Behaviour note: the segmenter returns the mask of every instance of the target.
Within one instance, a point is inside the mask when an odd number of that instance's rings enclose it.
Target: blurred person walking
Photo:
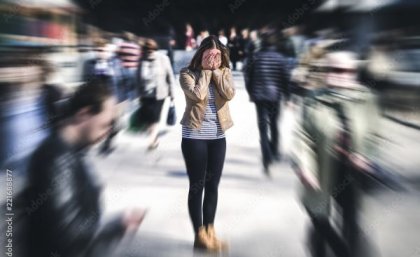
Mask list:
[[[292,159],[293,166],[302,182],[302,202],[311,220],[313,227],[309,232],[309,245],[313,256],[320,257],[326,256],[326,249],[327,245],[332,249],[336,256],[361,256],[359,252],[360,232],[358,221],[358,207],[360,191],[360,176],[375,174],[374,168],[378,159],[379,135],[378,137],[379,111],[376,96],[367,88],[358,83],[356,70],[357,66],[355,55],[350,52],[334,52],[326,55],[326,62],[328,66],[325,82],[326,88],[316,90],[307,96],[304,101],[302,122],[298,135],[295,153]],[[336,229],[332,222],[331,208],[337,207],[340,226]]]
[[[227,46],[228,42],[228,38],[225,36],[225,32],[224,29],[220,29],[218,33],[218,38],[220,41],[224,46]]]
[[[204,29],[203,31],[202,29],[197,37],[197,41],[196,39],[197,45],[197,46],[201,45],[202,40],[209,36],[209,34],[208,30]]]
[[[157,148],[159,144],[159,122],[161,117],[162,107],[166,98],[169,96],[172,104],[174,100],[174,91],[175,79],[169,57],[157,51],[158,49],[158,45],[154,39],[146,39],[143,49],[143,55],[140,62],[139,71],[139,86],[140,104],[141,106],[139,116],[140,114],[139,120],[148,124],[150,124],[148,130],[150,137],[150,142],[147,150],[152,150]]]
[[[232,70],[235,71],[236,71],[237,63],[241,58],[240,51],[240,38],[237,34],[236,29],[235,27],[232,27],[230,31],[230,33],[228,41],[228,46],[230,53],[230,59],[232,63]]]
[[[247,53],[246,49],[250,41],[250,33],[248,28],[245,28],[241,30],[241,35],[239,39],[239,51],[240,61],[244,62],[247,57],[248,51]]]
[[[254,54],[251,62],[247,62],[245,69],[245,85],[251,101],[255,103],[256,107],[262,155],[262,160],[265,174],[269,176],[269,167],[274,160],[281,161],[281,153],[279,148],[280,138],[278,126],[278,122],[280,114],[280,106],[283,96],[287,102],[289,99],[289,82],[288,77],[287,62],[284,56],[276,50],[275,44],[276,40],[274,33],[266,32],[262,37],[262,49]]]
[[[126,93],[126,98],[132,101],[137,97],[136,92],[137,94],[137,88],[138,84],[137,77],[138,66],[141,52],[140,47],[137,42],[135,35],[129,32],[125,32],[123,35],[123,42],[120,43],[117,54],[121,61],[123,69],[123,76]]]
[[[99,78],[106,82],[108,86],[112,91],[118,102],[118,118],[123,115],[125,106],[125,101],[127,98],[125,86],[123,77],[125,73],[120,60],[117,56],[115,56],[112,50],[112,46],[104,39],[100,39],[95,42],[95,58],[87,61],[84,68],[83,75],[84,82]],[[111,133],[108,136],[99,149],[99,154],[107,155],[113,151],[115,147],[112,144],[113,139],[121,129],[118,124],[118,119],[115,119],[113,125]]]
[[[103,187],[93,172],[85,157],[87,150],[110,132],[115,114],[115,100],[109,87],[100,79],[94,79],[79,87],[68,101],[66,115],[59,128],[39,145],[31,157],[28,170],[28,184],[23,194],[24,204],[21,208],[25,216],[26,224],[25,231],[21,231],[26,237],[26,246],[27,256],[42,257],[56,254],[65,257],[73,257],[112,256],[116,245],[124,235],[134,233],[143,219],[145,214],[141,209],[130,209],[108,221],[104,220],[100,204],[100,195]]]
[[[196,48],[197,44],[196,45],[194,30],[191,24],[187,23],[186,25],[185,38],[186,38],[185,43],[185,49],[186,51],[190,51]]]
[[[235,95],[232,75],[229,66],[229,51],[216,36],[209,36],[202,41],[189,66],[181,70],[180,81],[186,100],[186,108],[181,122],[182,126],[182,142],[181,146],[189,180],[188,208],[195,235],[194,248],[200,248],[212,251],[219,251],[227,248],[227,244],[217,238],[214,228],[214,224],[218,198],[218,188],[221,177],[225,159],[226,149],[225,131],[234,125],[231,118],[228,103]],[[202,198],[204,189],[204,203]]]
[[[251,65],[248,65],[253,62],[254,53],[258,52],[260,50],[261,44],[260,40],[258,36],[258,31],[256,30],[252,30],[249,34],[249,38],[245,44],[244,49],[244,54],[243,65],[242,70],[244,74],[247,74],[249,69]]]

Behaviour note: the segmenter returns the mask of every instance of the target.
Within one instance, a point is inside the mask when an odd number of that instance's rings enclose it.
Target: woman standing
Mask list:
[[[158,45],[154,39],[147,39],[143,47],[142,57],[139,66],[139,80],[141,108],[140,115],[141,120],[150,124],[148,131],[150,135],[150,142],[147,150],[152,150],[157,148],[159,144],[159,123],[163,106],[165,99],[169,96],[172,102],[174,99],[173,89],[175,80],[170,62],[169,57],[157,51],[158,49]]]
[[[227,245],[216,237],[214,229],[214,223],[218,197],[218,188],[224,164],[226,150],[225,131],[233,126],[227,102],[231,100],[235,93],[231,71],[229,67],[229,50],[214,36],[209,36],[202,41],[189,66],[181,70],[180,83],[186,97],[186,108],[182,121],[182,150],[190,183],[188,203],[189,212],[195,233],[194,247],[214,251],[225,249]],[[204,203],[202,198],[204,189]]]

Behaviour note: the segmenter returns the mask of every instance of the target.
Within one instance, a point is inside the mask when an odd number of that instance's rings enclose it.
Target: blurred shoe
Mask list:
[[[270,169],[271,161],[263,160],[263,171],[266,176],[270,178],[271,177],[270,173]]]
[[[159,145],[159,141],[156,141],[154,142],[148,146],[147,150],[150,151],[155,150]]]
[[[279,153],[275,154],[273,154],[273,160],[277,162],[281,162],[282,160],[282,155]]]
[[[268,167],[264,167],[263,172],[265,176],[269,179],[271,179],[271,177],[270,168]]]
[[[222,250],[226,250],[228,249],[228,245],[226,242],[222,241],[217,238],[216,233],[214,227],[214,225],[210,224],[207,227],[207,232],[209,239],[213,244],[216,249]]]

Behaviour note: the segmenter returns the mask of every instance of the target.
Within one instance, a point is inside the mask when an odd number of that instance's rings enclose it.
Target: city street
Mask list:
[[[308,220],[298,201],[297,190],[298,181],[286,161],[271,167],[272,179],[265,178],[260,161],[259,139],[254,105],[248,100],[241,74],[235,73],[236,96],[230,104],[235,126],[227,132],[227,152],[226,161],[219,191],[219,203],[215,226],[219,235],[230,243],[230,250],[217,256],[259,256],[264,257],[277,256],[306,257],[305,230]],[[129,207],[148,208],[148,213],[136,236],[129,245],[123,244],[124,256],[180,256],[184,257],[201,255],[193,252],[192,245],[194,237],[187,210],[188,181],[180,148],[181,140],[181,127],[178,123],[184,111],[185,102],[182,90],[178,87],[176,93],[176,102],[178,121],[175,127],[164,127],[166,115],[162,116],[163,123],[161,143],[158,149],[152,152],[147,152],[147,137],[123,131],[117,138],[117,149],[109,156],[105,158],[92,153],[93,161],[100,176],[105,183],[104,204],[107,216]],[[398,257],[404,256],[411,257],[420,255],[419,241],[420,233],[420,209],[416,207],[420,202],[419,158],[420,142],[411,140],[420,136],[420,131],[410,129],[384,119],[384,127],[389,138],[383,143],[386,145],[385,160],[402,175],[408,178],[407,191],[398,193],[387,190],[382,190],[364,198],[362,212],[362,223],[372,252],[371,256]],[[290,146],[290,131],[293,126],[293,119],[288,115],[283,115],[285,119],[282,127],[285,153]],[[167,102],[162,113],[166,114]]]
[[[260,0],[256,1],[236,0],[120,0],[0,0],[0,201],[2,220],[0,224],[0,256],[33,257],[197,257],[216,256],[247,257],[420,257],[420,21],[420,0]],[[220,128],[226,128],[225,140],[201,141],[220,137]],[[183,128],[180,122],[185,113],[185,125],[202,129]],[[204,97],[203,84],[212,84]],[[205,199],[200,207],[201,190]]]

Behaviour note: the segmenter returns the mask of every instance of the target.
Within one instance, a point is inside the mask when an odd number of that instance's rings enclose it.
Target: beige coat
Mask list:
[[[222,130],[225,131],[234,125],[230,114],[228,102],[235,96],[235,90],[231,70],[227,68],[218,69],[214,71],[206,70],[193,71],[187,68],[183,68],[180,73],[180,83],[185,95],[186,103],[186,108],[182,119],[181,124],[194,129],[200,129],[205,115],[206,107],[208,103],[208,87],[211,81],[214,83],[216,89],[215,99],[217,114]]]
[[[162,100],[169,96],[170,97],[174,97],[174,93],[175,80],[169,58],[165,54],[155,51],[151,58],[154,61],[152,66],[154,77],[156,84],[156,100]],[[140,80],[140,89],[142,93],[143,87],[143,82],[141,76],[143,66],[141,61],[139,66]]]

